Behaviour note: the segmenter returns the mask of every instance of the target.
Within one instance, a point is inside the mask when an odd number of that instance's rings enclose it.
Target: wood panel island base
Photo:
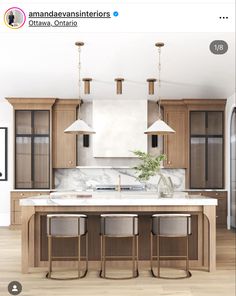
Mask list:
[[[79,213],[88,215],[89,253],[89,267],[95,267],[99,268],[100,256],[100,219],[99,215],[102,213],[137,213],[139,217],[139,258],[140,266],[149,264],[150,256],[150,245],[151,215],[157,213],[188,213],[192,214],[192,233],[189,243],[190,268],[201,268],[202,270],[215,271],[216,267],[216,210],[217,200],[201,196],[189,196],[184,193],[175,193],[173,198],[157,198],[156,193],[148,192],[127,193],[111,192],[108,193],[96,192],[91,193],[92,197],[83,197],[89,193],[82,193],[66,192],[52,197],[48,195],[21,199],[20,203],[22,207],[22,273],[28,273],[31,268],[42,267],[46,267],[48,258],[46,227],[46,215],[50,213]],[[54,243],[53,252],[56,257],[64,256],[69,257],[76,256],[77,248],[76,241],[72,238],[66,238],[64,239],[56,239]],[[161,253],[166,256],[182,255],[185,251],[185,243],[179,239],[171,239],[162,240]],[[131,252],[131,245],[127,238],[120,240],[110,240],[107,246],[107,252],[111,255],[129,255]],[[52,262],[56,266],[76,266],[76,262],[69,258]],[[161,266],[176,266],[180,267],[184,266],[184,260],[171,260],[171,256],[168,261],[163,261]]]

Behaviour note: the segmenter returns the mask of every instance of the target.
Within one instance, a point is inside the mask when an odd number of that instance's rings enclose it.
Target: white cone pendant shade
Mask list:
[[[158,84],[158,117],[157,121],[156,121],[143,133],[150,135],[166,135],[173,134],[176,132],[162,120],[161,119],[161,74],[161,49],[164,45],[164,43],[162,42],[158,42],[154,45],[158,48],[158,80],[157,78]],[[154,82],[155,79],[149,79],[149,82]]]
[[[72,123],[69,127],[64,130],[65,133],[76,134],[83,134],[87,135],[90,134],[94,134],[95,132],[91,127],[87,125],[88,124],[79,118],[77,120]],[[79,62],[78,66],[79,74],[79,96],[78,96],[82,103],[81,92],[81,52],[81,48],[84,44],[84,42],[81,42],[79,41],[74,44],[78,47],[79,55]],[[79,103],[78,117],[81,117],[80,116],[80,105]],[[92,80],[89,78],[84,79],[88,82],[89,82]],[[89,90],[88,88],[87,90]]]
[[[146,134],[153,135],[166,135],[175,133],[175,131],[162,120],[160,119],[159,119],[153,123],[144,133]]]
[[[79,119],[74,122],[67,128],[63,131],[66,133],[84,134],[94,134],[95,132],[92,128],[87,125],[83,120]]]

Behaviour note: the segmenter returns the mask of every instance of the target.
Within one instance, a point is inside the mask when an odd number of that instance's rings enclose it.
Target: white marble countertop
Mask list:
[[[74,191],[71,189],[67,190],[59,189],[12,189],[11,192],[61,192]],[[200,192],[198,191],[205,192],[221,192],[228,191],[225,189],[184,189],[183,192]],[[90,192],[89,189],[88,191],[84,191],[86,192]],[[181,192],[180,190],[179,192]],[[146,193],[145,191],[144,193]]]
[[[162,198],[158,197],[157,192],[142,192],[138,191],[126,192],[82,192],[68,191],[66,192],[54,192],[49,195],[34,196],[26,198],[20,199],[20,205],[23,206],[153,206],[178,205],[185,206],[194,205],[217,205],[217,199],[201,196],[203,195],[189,195],[184,192],[175,192],[173,198]]]

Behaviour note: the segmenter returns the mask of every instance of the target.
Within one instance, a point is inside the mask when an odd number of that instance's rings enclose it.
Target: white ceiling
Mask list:
[[[166,44],[162,51],[162,97],[167,98],[227,98],[235,92],[235,41],[233,33],[112,33],[57,34],[29,34],[19,33],[13,37],[5,34],[1,35],[0,60],[0,77],[1,81],[0,96],[50,96],[72,98],[78,96],[78,72],[77,68],[78,60],[77,48],[73,45],[75,41],[84,41],[85,45],[82,49],[82,77],[93,77],[91,84],[91,95],[83,97],[90,99],[111,99],[119,97],[123,99],[155,99],[148,96],[146,79],[157,76],[157,48],[153,45],[158,41],[162,41]],[[216,39],[223,39],[229,44],[229,51],[223,55],[214,55],[209,50],[209,44]],[[115,85],[114,78],[122,76],[125,80],[123,86],[123,95],[118,97],[115,93]]]

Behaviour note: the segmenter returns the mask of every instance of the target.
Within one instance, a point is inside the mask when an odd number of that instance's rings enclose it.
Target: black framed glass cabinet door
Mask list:
[[[16,110],[15,113],[15,189],[48,189],[50,185],[50,114],[49,110]]]
[[[236,107],[233,111],[231,119],[230,141],[230,162],[231,166],[230,181],[230,189],[231,193],[230,200],[230,212],[231,227],[232,227],[236,228]]]
[[[221,111],[191,111],[190,114],[190,188],[197,189],[207,189],[205,188],[222,189],[224,186],[224,117],[224,113]]]

